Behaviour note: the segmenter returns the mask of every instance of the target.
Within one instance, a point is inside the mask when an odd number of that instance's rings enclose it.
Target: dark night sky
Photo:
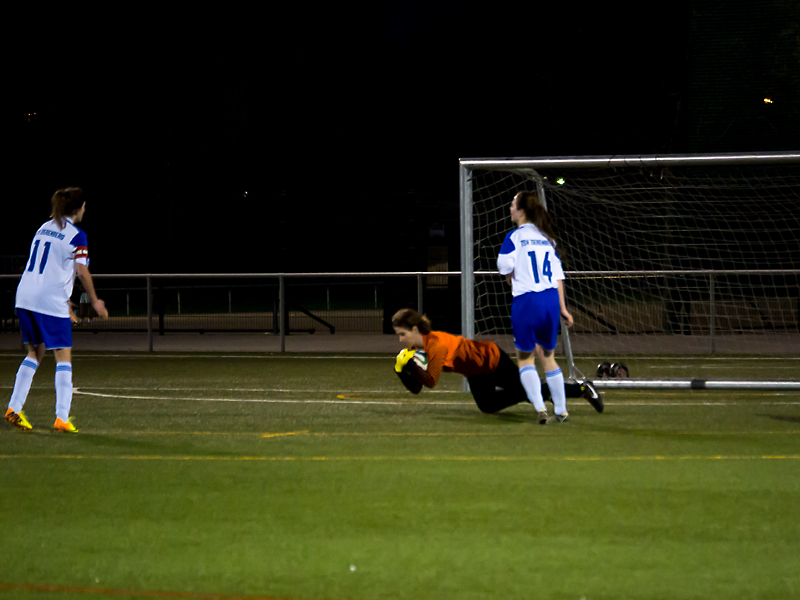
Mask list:
[[[90,197],[86,221],[95,272],[394,270],[425,268],[404,259],[403,243],[424,233],[431,218],[457,225],[458,157],[661,153],[796,149],[797,131],[761,120],[784,137],[733,136],[747,119],[740,111],[718,127],[721,135],[703,128],[702,69],[713,65],[713,57],[747,53],[748,38],[789,39],[798,32],[793,3],[777,1],[775,11],[752,32],[747,26],[757,17],[744,8],[734,14],[730,30],[720,29],[715,10],[732,3],[687,1],[631,10],[560,3],[529,5],[448,1],[379,3],[355,9],[337,5],[272,8],[257,13],[108,15],[105,21],[89,26],[83,21],[27,24],[21,50],[12,139],[16,151],[10,177],[17,202],[11,212],[13,234],[5,236],[0,254],[25,254],[33,231],[47,217],[51,192],[64,185],[83,185]],[[314,264],[298,249],[307,237],[319,244]],[[752,61],[728,79],[760,73],[762,62]],[[791,75],[777,73],[787,95],[798,87]],[[792,67],[800,57],[779,45],[777,50]],[[366,244],[373,256],[351,251]],[[797,124],[797,108],[783,121]],[[759,96],[764,86],[750,85],[750,93]],[[725,68],[712,71],[725,79]]]

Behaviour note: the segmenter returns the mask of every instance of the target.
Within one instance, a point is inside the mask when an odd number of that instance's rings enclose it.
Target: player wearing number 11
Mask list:
[[[17,289],[16,310],[24,343],[28,354],[19,367],[10,401],[5,416],[6,420],[21,429],[32,429],[22,410],[30,389],[34,375],[48,348],[54,351],[56,363],[55,383],[56,395],[56,418],[54,430],[73,433],[77,431],[69,417],[73,390],[71,357],[72,337],[69,303],[76,274],[80,279],[94,309],[100,317],[108,317],[104,302],[97,297],[88,267],[89,262],[86,234],[75,225],[82,220],[86,207],[83,191],[79,188],[66,188],[57,191],[52,198],[52,219],[41,226],[34,236],[28,260]]]
[[[572,326],[573,318],[565,305],[563,281],[564,275],[560,258],[556,250],[555,238],[547,210],[539,203],[537,195],[531,192],[520,192],[514,198],[510,206],[511,221],[518,227],[507,235],[499,253],[498,268],[512,286],[512,302],[511,319],[521,380],[529,399],[539,413],[539,424],[567,421],[566,396],[563,375],[553,356],[559,329],[559,319],[563,316],[566,327]],[[541,384],[534,362],[534,350],[541,347],[547,382],[554,405],[555,416],[548,418],[542,397]]]

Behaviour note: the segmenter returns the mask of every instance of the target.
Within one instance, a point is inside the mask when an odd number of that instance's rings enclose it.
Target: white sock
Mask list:
[[[8,407],[17,414],[21,411],[29,393],[36,370],[39,365],[38,360],[26,357],[22,362],[17,373],[13,390]]]
[[[64,421],[68,421],[73,392],[71,363],[67,362],[59,362],[56,366],[55,380],[56,398],[56,417]]]
[[[537,411],[541,411],[546,410],[541,391],[541,381],[535,366],[525,366],[520,369],[520,379],[528,397],[529,401],[533,404]]]
[[[546,373],[547,383],[551,393],[551,397],[553,401],[555,414],[562,415],[567,412],[566,405],[566,396],[563,373],[559,367],[554,370]]]

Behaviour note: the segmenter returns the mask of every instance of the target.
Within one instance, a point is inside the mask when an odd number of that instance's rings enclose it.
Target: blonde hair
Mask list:
[[[81,208],[85,203],[83,197],[84,191],[78,187],[69,187],[57,190],[53,195],[51,199],[52,214],[51,215],[60,229],[65,228],[65,218],[71,215]]]

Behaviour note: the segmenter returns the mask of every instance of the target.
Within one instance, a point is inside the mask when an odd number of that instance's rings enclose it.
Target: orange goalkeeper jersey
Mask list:
[[[427,371],[421,373],[423,385],[430,388],[435,386],[442,371],[458,373],[466,377],[493,372],[497,368],[500,358],[500,350],[494,342],[485,342],[469,340],[463,337],[443,332],[434,331],[423,336],[424,346],[428,361]]]

